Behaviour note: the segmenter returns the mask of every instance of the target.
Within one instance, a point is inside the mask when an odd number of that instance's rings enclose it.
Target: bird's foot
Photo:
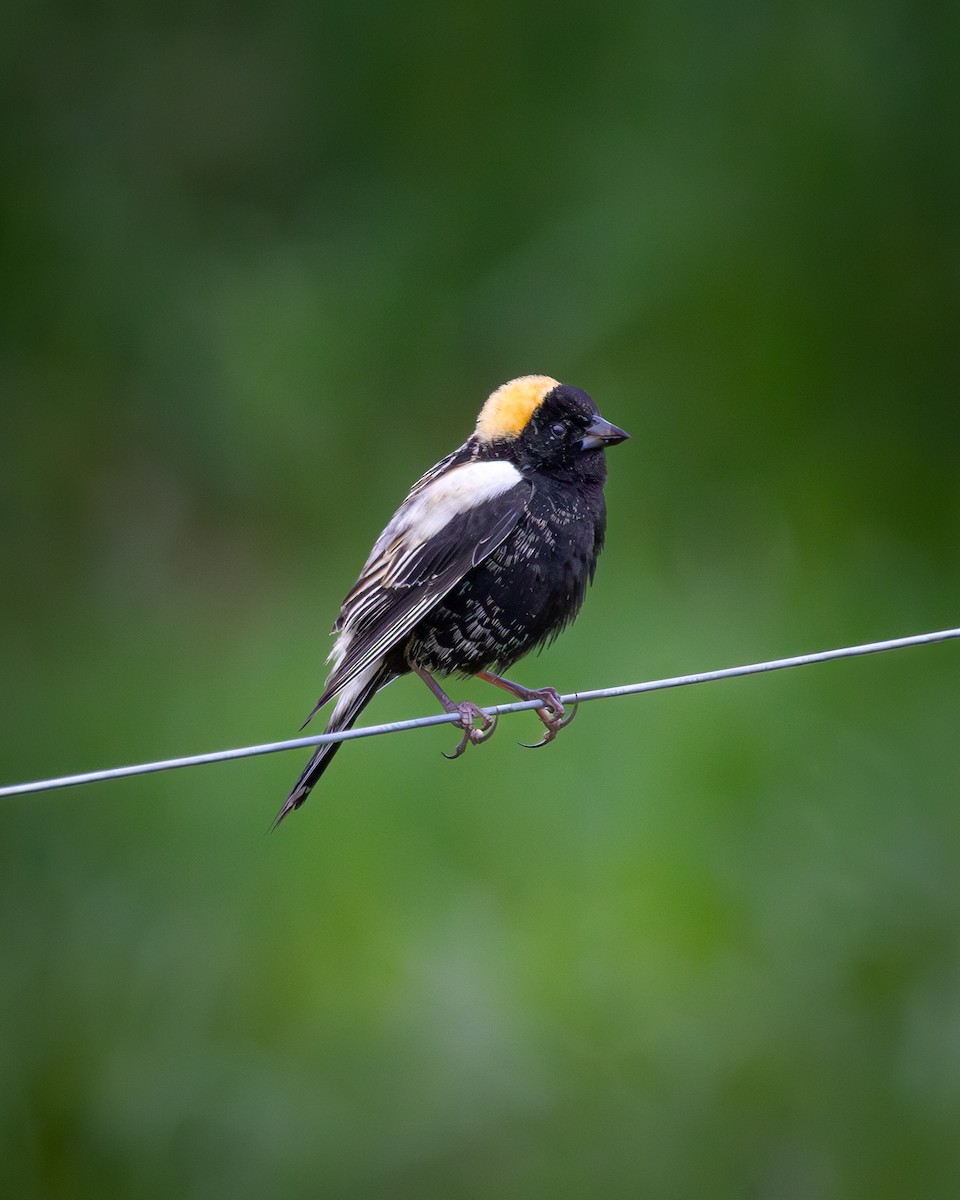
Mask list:
[[[458,725],[464,730],[460,741],[452,754],[443,753],[445,757],[451,760],[461,757],[468,744],[478,745],[488,740],[495,731],[498,719],[487,714],[473,702],[453,703],[447,711],[459,713]],[[481,723],[479,729],[474,725],[477,720]]]
[[[528,694],[523,697],[527,699],[541,699],[546,703],[534,711],[545,727],[546,732],[541,740],[533,744],[519,743],[525,748],[538,748],[548,744],[555,739],[559,731],[571,723],[579,709],[576,700],[568,713],[556,689],[548,687],[541,689],[524,689]]]

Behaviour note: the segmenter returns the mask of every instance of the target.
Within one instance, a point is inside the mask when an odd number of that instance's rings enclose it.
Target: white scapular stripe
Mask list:
[[[378,539],[342,612],[343,627],[328,657],[335,674],[347,660],[356,629],[372,607],[376,607],[381,587],[390,587],[405,565],[418,550],[457,516],[516,487],[524,478],[512,464],[500,461],[467,463],[442,474],[409,497],[395,514]],[[388,624],[374,644],[370,646],[347,673],[343,686],[363,672],[437,602],[438,596],[428,590],[398,623]]]
[[[400,535],[408,534],[411,547],[425,542],[438,533],[456,516],[511,489],[523,480],[520,472],[510,463],[499,461],[468,463],[444,473],[403,504],[391,520],[378,541],[372,560],[380,546],[391,542]]]

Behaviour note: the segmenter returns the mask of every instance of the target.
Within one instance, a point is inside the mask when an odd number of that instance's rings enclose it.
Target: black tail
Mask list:
[[[332,732],[350,729],[373,696],[396,677],[393,673],[380,669],[367,682],[348,687],[338,700],[325,731]],[[329,765],[333,757],[341,747],[342,742],[336,741],[319,745],[294,786],[278,814],[273,827],[277,827],[291,811],[300,807]]]

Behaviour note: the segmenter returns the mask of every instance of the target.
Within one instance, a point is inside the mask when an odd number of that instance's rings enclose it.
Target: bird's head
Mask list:
[[[491,394],[480,412],[474,437],[482,444],[513,462],[522,470],[573,471],[589,476],[603,476],[603,448],[626,440],[629,435],[601,417],[593,400],[585,391],[542,375],[519,377],[503,385]]]

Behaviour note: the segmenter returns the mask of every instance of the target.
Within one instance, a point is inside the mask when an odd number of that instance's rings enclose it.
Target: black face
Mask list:
[[[571,471],[602,478],[604,471],[602,448],[625,439],[628,435],[602,419],[590,395],[576,387],[560,385],[548,394],[533,415],[517,441],[515,448],[515,460],[521,469],[555,471],[564,474]]]

